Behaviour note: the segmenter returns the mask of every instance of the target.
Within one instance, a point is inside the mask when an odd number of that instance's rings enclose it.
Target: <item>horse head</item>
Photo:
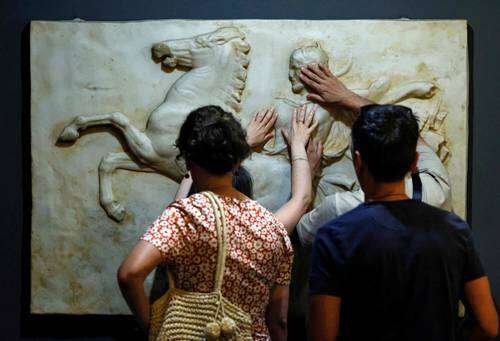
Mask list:
[[[204,91],[210,95],[211,103],[218,103],[236,112],[240,111],[242,94],[245,87],[249,57],[250,46],[245,40],[245,36],[237,27],[222,27],[212,32],[188,38],[168,40],[154,44],[152,48],[153,55],[156,60],[161,60],[166,67],[182,67],[200,71],[187,73],[183,77],[182,88],[178,87],[186,93],[203,93],[203,86],[208,87]],[[206,82],[205,78],[210,78]]]
[[[245,36],[237,27],[223,27],[212,32],[196,36],[190,38],[167,40],[154,44],[152,50],[154,58],[161,61],[166,67],[174,67],[179,66],[192,68],[197,67],[201,67],[219,61],[221,56],[230,55],[230,52],[235,52],[241,63],[248,65],[248,58],[246,55],[250,49],[250,45],[245,40]]]

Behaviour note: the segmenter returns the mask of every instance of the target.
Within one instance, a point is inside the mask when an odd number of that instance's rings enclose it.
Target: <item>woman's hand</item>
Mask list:
[[[317,128],[318,123],[314,121],[314,116],[318,106],[315,104],[309,113],[306,112],[307,109],[305,104],[299,108],[294,110],[292,115],[291,122],[288,130],[282,129],[282,133],[287,144],[291,147],[293,153],[293,147],[299,147],[305,148],[313,131]]]
[[[260,111],[255,114],[249,123],[246,129],[247,137],[247,142],[253,151],[260,151],[263,147],[274,135],[274,130],[272,129],[277,119],[277,114],[275,108],[271,107]]]
[[[316,140],[311,139],[308,144],[307,147],[307,156],[312,176],[318,176],[321,164],[321,160],[323,155],[323,146],[321,142]]]
[[[318,123],[314,121],[314,115],[317,109],[317,104],[307,113],[307,107],[304,105],[298,109],[294,110],[288,132],[282,129],[282,133],[288,145],[290,153],[291,171],[291,199],[275,213],[277,218],[282,222],[290,235],[303,214],[306,212],[312,201],[312,192],[311,169],[309,163],[306,147],[311,135],[316,128]]]

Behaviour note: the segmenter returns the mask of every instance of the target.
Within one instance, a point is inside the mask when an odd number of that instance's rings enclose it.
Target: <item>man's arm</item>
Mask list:
[[[288,308],[289,290],[289,286],[276,285],[271,292],[269,301],[266,313],[266,320],[269,331],[270,332],[271,340],[286,341],[287,339],[287,322]]]
[[[341,308],[341,300],[344,284],[345,286],[345,261],[344,254],[341,249],[341,243],[337,238],[337,232],[334,226],[325,226],[318,231],[313,247],[311,257],[311,268],[309,276],[310,306],[309,328],[310,336],[310,340],[328,341],[332,341],[338,338]]]
[[[300,78],[311,90],[307,97],[310,100],[327,105],[339,105],[359,114],[361,107],[366,105],[373,104],[373,102],[355,93],[349,89],[336,77],[332,73],[326,66],[319,64],[311,64],[302,68]]]
[[[472,310],[476,324],[474,333],[477,340],[481,339],[481,337],[494,338],[498,335],[499,324],[497,311],[496,310],[491,293],[488,278],[485,276],[465,283],[465,297]]]
[[[425,141],[423,138],[419,138],[417,149],[419,156],[417,164],[417,168],[422,184],[422,199],[425,203],[448,210],[451,210],[451,192],[449,176],[444,166],[439,158],[429,145]]]
[[[336,340],[338,336],[340,316],[341,299],[340,297],[325,295],[312,295],[310,298],[309,333],[309,340],[320,341],[332,341]]]

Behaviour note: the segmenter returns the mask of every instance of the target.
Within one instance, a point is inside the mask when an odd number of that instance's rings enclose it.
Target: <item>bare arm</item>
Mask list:
[[[316,341],[332,341],[337,340],[339,328],[340,315],[341,299],[340,297],[325,295],[312,295],[310,299],[309,334],[309,339]]]
[[[274,287],[271,293],[269,302],[266,313],[266,322],[270,332],[271,340],[286,341],[287,339],[287,320],[288,310],[289,288],[288,286],[281,286],[279,285]]]
[[[311,172],[306,151],[306,146],[311,134],[315,129],[318,123],[313,123],[316,107],[310,112],[306,114],[306,107],[302,106],[299,110],[294,111],[289,132],[282,131],[285,139],[290,147],[290,159],[292,167],[291,174],[291,199],[281,207],[275,214],[278,219],[283,223],[289,234],[292,233],[298,221],[308,208],[312,199],[312,187]]]
[[[476,336],[495,338],[498,334],[499,325],[498,316],[493,300],[490,289],[488,278],[484,276],[477,279],[465,283],[465,296],[467,301],[471,307],[476,323],[477,323],[475,332]]]
[[[328,105],[338,105],[347,108],[358,114],[362,106],[373,104],[373,102],[357,94],[349,89],[336,77],[332,73],[326,66],[319,64],[312,64],[302,68],[300,78],[308,86],[311,91],[307,96],[309,100],[312,100],[318,103]]]
[[[144,241],[140,241],[129,254],[118,269],[117,277],[121,292],[133,314],[137,317],[141,325],[144,329],[148,329],[150,318],[150,306],[149,301],[144,289],[144,282],[146,278],[162,261],[162,257],[160,252],[156,247],[149,243]]]
[[[187,197],[191,189],[193,182],[192,178],[188,172],[188,178],[184,177],[180,184],[174,199],[174,201],[177,200],[183,199]]]

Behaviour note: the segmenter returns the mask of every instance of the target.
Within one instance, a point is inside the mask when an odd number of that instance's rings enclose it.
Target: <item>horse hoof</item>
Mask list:
[[[113,219],[118,222],[122,222],[124,218],[126,213],[126,209],[119,203],[115,201],[114,201],[109,205],[105,205],[105,209],[108,215]]]
[[[78,130],[72,125],[69,125],[65,127],[61,133],[58,138],[58,142],[73,142],[77,140],[79,136]]]

